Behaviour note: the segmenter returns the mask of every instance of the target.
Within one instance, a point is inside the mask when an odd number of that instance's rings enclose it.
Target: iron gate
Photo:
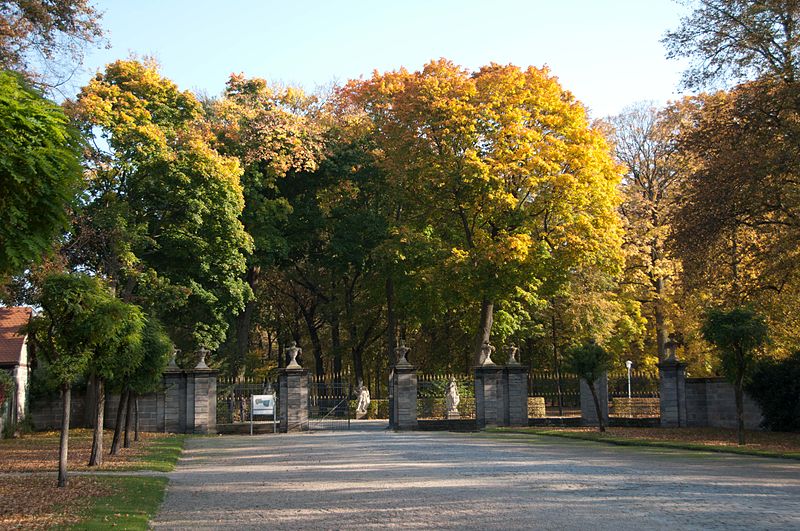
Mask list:
[[[344,430],[350,428],[352,386],[345,375],[310,375],[308,390],[308,422],[309,430]]]

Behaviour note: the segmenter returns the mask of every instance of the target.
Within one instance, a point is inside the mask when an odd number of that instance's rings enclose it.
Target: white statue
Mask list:
[[[460,397],[455,379],[452,376],[448,384],[446,400],[447,409],[448,415],[452,413],[458,413],[457,407],[460,402]]]
[[[370,393],[367,387],[361,383],[359,387],[359,393],[358,400],[356,408],[356,413],[360,415],[366,414],[371,401]]]

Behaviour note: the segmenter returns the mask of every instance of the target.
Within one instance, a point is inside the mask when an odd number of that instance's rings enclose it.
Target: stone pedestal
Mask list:
[[[281,370],[279,376],[279,405],[280,431],[284,433],[308,430],[308,371],[304,369],[285,368]]]
[[[585,426],[596,426],[599,424],[594,400],[588,385],[584,379],[580,379],[581,424]],[[594,384],[605,426],[608,426],[609,411],[608,394],[608,378],[606,372],[594,382]]]
[[[186,374],[186,433],[211,434],[216,433],[216,382],[217,370],[197,368]]]
[[[658,364],[659,374],[660,416],[661,427],[687,427],[686,387],[685,380],[685,371],[686,365],[673,357]]]
[[[479,429],[505,425],[505,388],[502,367],[493,364],[480,366],[475,369],[475,393],[476,425]]]
[[[418,428],[417,411],[417,401],[418,381],[415,367],[407,363],[395,365],[391,374],[390,391],[390,426],[397,430],[412,430]]]
[[[520,365],[509,365],[504,368],[503,375],[505,392],[504,393],[505,400],[504,409],[504,426],[528,426],[527,387],[527,372],[526,368]]]

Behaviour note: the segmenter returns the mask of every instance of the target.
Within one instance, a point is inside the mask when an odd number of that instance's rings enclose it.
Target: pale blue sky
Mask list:
[[[368,1],[364,0],[313,1],[231,0],[226,2],[206,0],[97,0],[112,48],[88,52],[84,71],[74,80],[80,85],[106,63],[132,54],[154,56],[162,64],[162,73],[183,88],[219,95],[230,73],[237,72],[313,89],[317,86],[368,75],[374,70],[417,69],[432,58],[445,57],[472,70],[490,62],[540,66],[546,64],[589,109],[594,118],[619,112],[625,105],[641,100],[665,101],[679,97],[678,83],[683,64],[667,60],[659,40],[666,30],[676,27],[685,9],[670,0],[497,0],[493,1],[451,0]]]

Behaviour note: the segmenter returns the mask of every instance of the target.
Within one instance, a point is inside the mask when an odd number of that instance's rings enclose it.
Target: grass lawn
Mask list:
[[[104,438],[105,449],[104,464],[100,467],[86,467],[91,446],[91,430],[76,429],[70,431],[69,471],[98,472],[97,475],[68,475],[68,486],[64,489],[57,489],[56,482],[59,436],[58,432],[39,432],[16,439],[0,440],[0,528],[23,529],[75,528],[84,529],[103,529],[114,526],[126,529],[147,529],[147,522],[157,510],[162,500],[167,482],[166,477],[136,476],[102,476],[103,471],[136,471],[145,470],[167,472],[173,469],[182,450],[185,435],[142,433],[140,442],[132,442],[132,448],[121,448],[118,456],[107,456],[112,432],[106,432]]]
[[[717,428],[632,428],[616,427],[608,428],[605,433],[598,432],[596,428],[498,428],[490,431],[497,433],[521,433],[595,441],[619,445],[660,447],[741,454],[748,455],[787,458],[800,460],[800,433],[785,433],[750,431],[746,433],[747,444],[743,446],[737,445],[736,430]]]

